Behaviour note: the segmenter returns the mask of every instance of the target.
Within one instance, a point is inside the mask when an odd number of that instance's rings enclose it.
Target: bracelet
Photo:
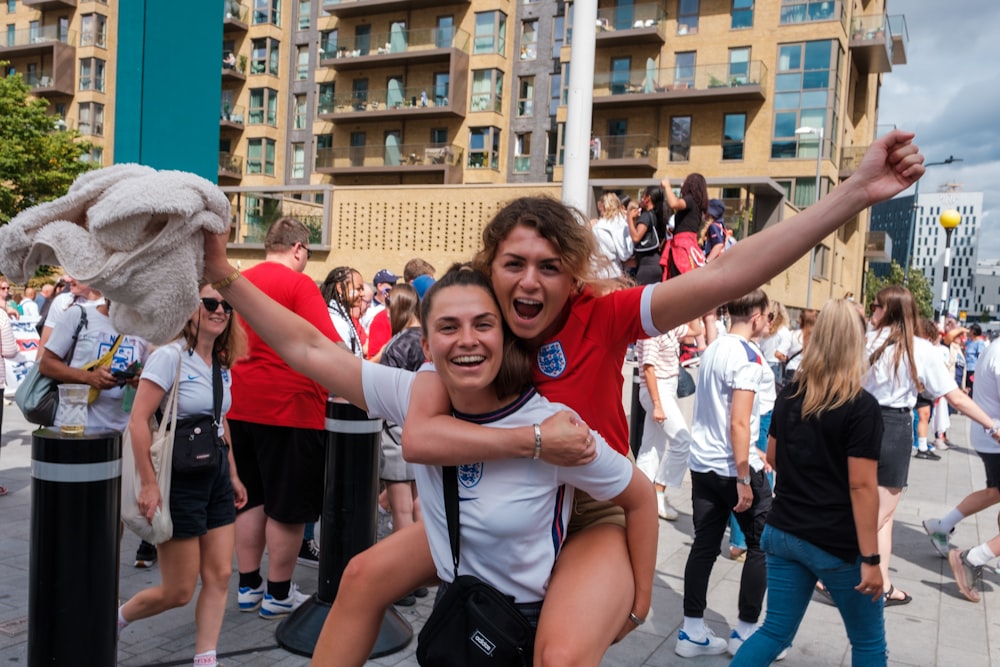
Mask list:
[[[1000,420],[994,420],[992,428],[986,428],[984,429],[989,437],[995,437],[1000,431]]]
[[[540,457],[542,444],[541,429],[539,424],[533,424],[534,434],[534,450],[532,458],[534,460],[538,460]]]
[[[638,617],[634,612],[630,612],[628,618],[632,622],[637,626],[641,626],[645,623],[645,619]]]
[[[228,286],[234,282],[241,277],[241,273],[239,269],[237,269],[227,277],[219,281],[211,283],[211,287],[217,290]]]

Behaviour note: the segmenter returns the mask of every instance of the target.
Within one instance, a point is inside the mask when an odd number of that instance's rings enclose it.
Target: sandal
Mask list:
[[[903,597],[899,598],[893,596],[896,591],[894,585],[890,585],[890,589],[884,594],[884,607],[905,605],[912,601],[912,596],[903,591],[899,591]]]

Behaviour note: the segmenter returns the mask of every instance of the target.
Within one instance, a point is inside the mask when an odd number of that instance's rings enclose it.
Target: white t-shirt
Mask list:
[[[992,344],[987,346],[978,359],[975,386],[975,402],[990,416],[995,419],[1000,417],[1000,345]],[[1000,454],[1000,445],[987,434],[982,427],[974,423],[970,427],[971,441],[974,448],[977,452],[996,454]]]
[[[87,326],[81,329],[72,359],[67,364],[74,368],[82,368],[86,363],[97,360],[112,348],[118,335],[108,317],[98,311],[96,307],[86,307]],[[122,409],[124,388],[118,386],[100,392],[97,399],[90,404],[87,415],[87,431],[100,430],[123,431],[128,424],[129,414]],[[46,348],[64,359],[73,344],[72,338],[81,317],[81,309],[73,306],[61,316],[46,344]],[[114,355],[111,370],[124,370],[135,361],[145,362],[149,345],[144,339],[126,334]],[[55,426],[59,426],[58,417]]]
[[[901,357],[898,369],[894,367],[895,345],[890,345],[882,353],[878,361],[870,367],[863,381],[864,389],[873,395],[880,406],[894,408],[915,408],[918,391],[917,384],[911,376],[905,354]],[[927,393],[936,399],[957,388],[953,375],[949,373],[936,346],[926,339],[914,337],[913,342],[914,361],[920,382]],[[869,357],[889,337],[889,328],[882,328],[868,333],[866,337],[866,353]]]
[[[633,464],[612,449],[598,433],[591,431],[597,444],[597,457],[589,464],[571,467],[554,466],[543,461],[521,458],[470,463],[458,466],[461,535],[460,574],[473,574],[523,604],[543,600],[553,565],[563,542],[573,503],[573,487],[584,490],[597,500],[607,500],[622,493],[632,478]],[[454,577],[443,494],[441,466],[413,465],[428,539],[439,578],[450,583]],[[417,373],[365,362],[362,369],[362,383],[370,415],[402,424],[409,404],[411,387]],[[458,415],[462,419],[502,429],[535,424],[565,407],[551,403],[531,389],[505,409],[483,416]]]
[[[167,392],[161,404],[161,409],[165,409],[177,373],[179,356],[181,361],[177,412],[178,418],[204,414],[213,415],[214,400],[212,380],[212,368],[197,354],[188,354],[186,342],[180,340],[159,348],[152,352],[143,369],[141,377],[154,383]],[[232,379],[228,368],[220,368],[223,389],[220,415],[224,417],[231,405],[231,393]],[[220,421],[218,433],[220,437],[224,436],[224,429]]]
[[[781,326],[774,335],[761,336],[759,348],[768,363],[776,363],[777,359],[774,353],[779,352],[787,357],[790,353],[792,346],[792,333],[787,326]],[[798,348],[801,349],[801,343]]]
[[[736,334],[726,334],[716,339],[703,353],[700,362],[691,433],[693,439],[689,460],[690,470],[697,472],[714,472],[723,477],[737,477],[737,472],[730,437],[732,400],[734,390],[759,392],[766,367],[758,348]],[[749,460],[751,468],[759,471],[764,464],[751,446]],[[753,438],[753,414],[751,417],[750,444],[756,442]]]
[[[618,215],[613,219],[599,218],[593,228],[598,247],[598,252],[608,260],[608,265],[600,267],[599,278],[614,278],[623,275],[623,263],[634,255],[634,245],[628,231],[628,226],[624,216]]]
[[[776,400],[776,383],[774,373],[768,368],[762,375],[762,379],[759,391],[757,392],[754,412],[751,424],[751,439],[752,443],[757,443],[757,434],[759,430],[759,416],[766,414],[772,411]],[[756,345],[752,340],[750,345]],[[756,347],[760,352],[760,346]]]
[[[87,300],[82,297],[76,297],[70,292],[62,292],[54,297],[51,305],[47,313],[44,327],[55,328],[59,323],[62,316],[72,305],[79,304],[85,307],[103,305],[106,300],[102,297],[92,301]]]
[[[352,353],[357,357],[363,359],[364,357],[363,346],[353,323],[349,316],[343,312],[342,306],[337,305],[329,305],[328,310],[331,320],[338,334],[343,342]]]

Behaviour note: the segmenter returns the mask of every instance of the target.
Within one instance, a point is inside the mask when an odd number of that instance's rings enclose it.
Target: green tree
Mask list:
[[[56,118],[47,113],[48,101],[29,96],[29,88],[20,75],[0,76],[0,224],[5,224],[20,211],[36,204],[54,199],[65,194],[69,186],[78,175],[92,168],[91,164],[80,161],[82,156],[89,153],[92,147],[90,143],[79,140],[79,133],[74,130],[58,130],[55,126]],[[0,70],[6,71],[7,62],[0,61]]]
[[[911,267],[908,284],[906,286],[912,294],[922,317],[934,318],[933,296],[931,286],[924,274],[917,268]],[[904,285],[904,272],[901,266],[894,261],[890,265],[889,274],[883,278],[876,277],[870,268],[867,273],[865,280],[865,305],[867,313],[877,293],[882,289],[890,285]]]

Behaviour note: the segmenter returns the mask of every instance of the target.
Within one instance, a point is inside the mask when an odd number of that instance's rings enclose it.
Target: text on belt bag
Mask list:
[[[489,584],[471,575],[457,575],[460,554],[457,468],[447,465],[443,470],[443,482],[446,512],[454,566],[455,577],[434,608],[418,637],[417,658],[419,664],[426,667],[523,667],[532,665],[535,629],[515,605],[513,598],[505,595]]]
[[[218,437],[218,428],[221,422],[222,385],[221,372],[217,356],[213,353],[212,370],[213,402],[213,415],[196,415],[177,420],[174,432],[173,467],[174,472],[192,472],[213,469],[218,464],[226,443]],[[180,382],[180,373],[175,381]]]

